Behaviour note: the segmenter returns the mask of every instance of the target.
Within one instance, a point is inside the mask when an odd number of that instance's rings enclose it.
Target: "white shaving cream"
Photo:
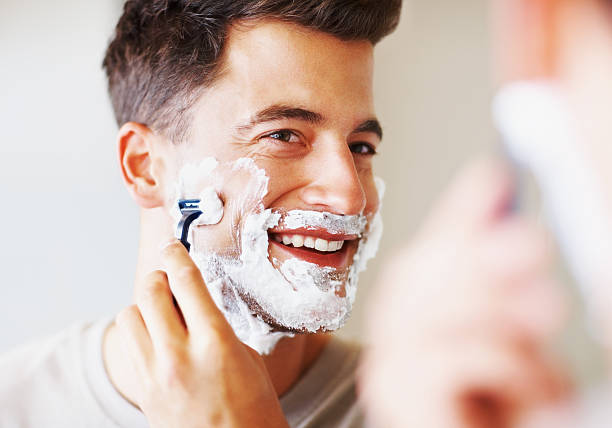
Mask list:
[[[335,234],[355,235],[360,236],[365,229],[367,224],[367,219],[363,216],[342,216],[324,212],[303,211],[299,210],[292,210],[281,217],[280,224],[287,229],[296,229],[303,228],[307,230],[315,230],[321,228],[325,228],[328,233]]]
[[[213,298],[240,340],[262,354],[268,354],[282,337],[293,336],[294,332],[334,331],[341,327],[349,317],[356,294],[358,274],[365,269],[367,261],[376,254],[382,233],[382,221],[379,211],[369,223],[365,216],[342,216],[320,212],[295,210],[283,213],[264,208],[263,199],[267,193],[268,177],[251,159],[243,158],[231,163],[219,165],[217,161],[209,158],[196,165],[187,165],[181,170],[177,190],[178,198],[186,198],[203,193],[197,187],[203,183],[209,183],[205,189],[207,198],[202,198],[201,206],[204,212],[216,213],[219,221],[223,215],[223,206],[211,195],[211,189],[221,190],[224,173],[245,174],[250,182],[244,188],[244,211],[236,224],[231,225],[233,240],[239,247],[231,256],[209,248],[192,247],[191,256],[201,271]],[[290,229],[309,229],[323,228],[330,233],[362,236],[351,267],[344,270],[321,266],[298,259],[290,259],[283,262],[269,260],[268,230],[280,225]],[[384,187],[381,179],[376,182],[381,199]],[[226,212],[224,223],[234,217]],[[177,223],[176,209],[171,213]],[[284,331],[277,332],[279,325]]]
[[[194,221],[193,226],[204,225],[214,225],[219,223],[223,216],[223,203],[219,197],[214,187],[208,186],[199,194],[200,206],[202,208],[202,214]]]

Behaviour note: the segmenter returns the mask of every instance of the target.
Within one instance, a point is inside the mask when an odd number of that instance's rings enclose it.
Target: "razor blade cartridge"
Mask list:
[[[176,238],[180,240],[187,250],[190,251],[191,244],[188,241],[189,229],[194,220],[196,220],[202,213],[200,206],[200,199],[190,199],[186,200],[178,200],[178,206],[182,216],[178,224],[176,232]]]

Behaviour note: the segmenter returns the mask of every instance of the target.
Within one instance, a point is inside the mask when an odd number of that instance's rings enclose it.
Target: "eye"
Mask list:
[[[286,143],[299,143],[300,141],[299,137],[294,131],[283,129],[285,130],[280,130],[261,136],[260,139],[270,139],[275,140]]]
[[[375,155],[378,153],[377,152],[373,145],[369,143],[363,142],[357,142],[359,143],[354,143],[350,145],[350,149],[352,153],[360,155],[371,156]]]

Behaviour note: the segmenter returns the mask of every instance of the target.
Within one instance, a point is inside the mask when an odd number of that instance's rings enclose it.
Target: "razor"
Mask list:
[[[194,220],[195,220],[203,213],[200,207],[201,200],[197,199],[178,200],[178,206],[181,213],[182,217],[177,226],[176,233],[176,238],[180,240],[189,253],[191,245],[188,240],[189,229]]]

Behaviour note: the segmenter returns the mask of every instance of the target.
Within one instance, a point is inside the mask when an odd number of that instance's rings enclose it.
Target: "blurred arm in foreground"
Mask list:
[[[371,348],[363,361],[361,391],[372,418],[388,426],[451,427],[572,427],[611,426],[612,416],[585,421],[570,400],[576,398],[548,346],[564,323],[564,297],[552,274],[550,241],[534,222],[521,215],[506,212],[513,193],[511,176],[502,166],[484,161],[462,173],[439,203],[416,240],[386,267],[372,302],[369,323]],[[612,89],[612,1],[600,0],[495,0],[493,11],[496,82],[501,88],[517,82],[545,83],[554,87],[571,117],[571,128],[578,153],[594,187],[566,194],[550,213],[560,244],[588,245],[564,249],[575,274],[604,341],[612,344],[612,263],[606,262],[609,255],[594,250],[612,242],[611,223],[602,227],[596,242],[586,240],[580,233],[593,224],[577,223],[563,213],[563,204],[581,206],[584,194],[598,195],[597,214],[584,205],[583,210],[594,217],[612,219]],[[563,196],[563,188],[553,190]]]

